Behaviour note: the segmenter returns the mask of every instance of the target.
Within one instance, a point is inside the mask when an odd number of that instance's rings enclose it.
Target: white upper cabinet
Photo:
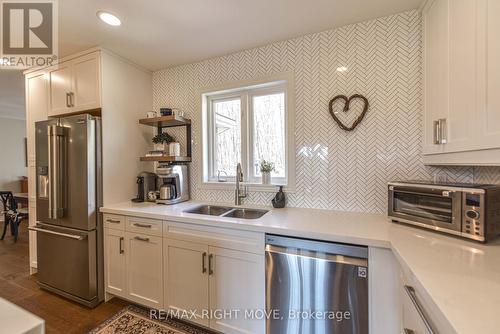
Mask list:
[[[96,109],[101,107],[100,94],[100,60],[98,54],[94,53],[76,59],[73,63],[74,83],[73,89],[74,97],[74,110],[78,111]]]
[[[492,158],[493,152],[489,149],[500,149],[500,98],[497,93],[500,88],[500,43],[496,37],[500,31],[500,24],[494,20],[500,13],[500,4],[494,0],[429,0],[423,10],[424,44],[424,139],[423,151],[425,163],[468,165],[500,164],[500,158]]]
[[[480,47],[486,46],[486,56],[480,61],[480,67],[486,75],[480,78],[479,85],[480,99],[478,104],[481,111],[479,115],[478,122],[481,130],[478,137],[478,144],[483,147],[488,148],[496,148],[500,142],[500,44],[500,40],[499,36],[500,32],[500,1],[496,0],[481,0],[479,8],[482,24],[482,35],[484,38],[478,41]]]
[[[52,67],[48,68],[50,92],[50,103],[49,116],[56,116],[88,110],[96,109],[101,107],[100,53],[97,51],[92,53],[70,60],[61,63]]]
[[[442,152],[442,146],[436,145],[437,141],[437,122],[441,119],[445,119],[447,114],[448,104],[448,88],[447,79],[448,75],[447,64],[448,46],[447,39],[448,33],[447,16],[448,0],[435,0],[424,13],[424,23],[425,57],[424,61],[425,71],[425,114],[424,121],[425,125],[424,144],[424,153],[435,153]]]
[[[49,116],[70,113],[70,97],[69,95],[72,90],[72,69],[69,62],[66,62],[56,66],[49,68],[48,73],[49,77],[50,97],[50,103]]]

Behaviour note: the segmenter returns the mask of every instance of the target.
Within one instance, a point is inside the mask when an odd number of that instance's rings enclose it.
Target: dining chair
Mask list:
[[[2,235],[0,240],[4,240],[8,225],[10,225],[11,233],[14,237],[14,242],[17,242],[19,226],[22,221],[28,219],[28,213],[27,209],[18,209],[18,206],[12,192],[8,191],[0,191],[0,197],[3,205],[4,227]]]

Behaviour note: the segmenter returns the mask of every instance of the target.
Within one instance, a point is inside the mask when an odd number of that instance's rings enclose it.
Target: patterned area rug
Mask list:
[[[119,312],[88,333],[89,334],[135,334],[139,333],[144,334],[215,334],[215,332],[209,331],[172,318],[158,320],[149,318],[149,310],[130,305]]]

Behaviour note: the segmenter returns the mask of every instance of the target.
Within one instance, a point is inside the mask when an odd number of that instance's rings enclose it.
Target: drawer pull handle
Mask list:
[[[433,143],[437,145],[441,144],[440,137],[440,127],[439,120],[438,122],[437,120],[433,122]]]
[[[140,241],[149,242],[150,240],[150,239],[146,237],[142,237],[136,236],[133,238]]]
[[[137,227],[146,228],[152,228],[152,225],[150,224],[145,224],[137,223],[132,224]]]
[[[124,252],[123,245],[124,237],[120,237],[119,240],[119,254],[123,254]]]
[[[119,224],[120,222],[120,220],[107,219],[106,221],[110,223]]]
[[[206,265],[206,261],[207,253],[205,252],[203,252],[202,257],[202,273],[206,273],[207,271]]]
[[[416,333],[412,330],[407,328],[404,328],[404,334],[414,334]]]
[[[213,254],[210,254],[208,258],[209,260],[209,275],[212,275],[214,273],[212,265],[214,264],[212,264],[213,260]]]
[[[438,333],[434,331],[428,319],[427,318],[423,308],[417,299],[415,289],[412,287],[408,285],[404,285],[404,288],[409,297],[417,311],[423,322],[429,334],[434,334]]]

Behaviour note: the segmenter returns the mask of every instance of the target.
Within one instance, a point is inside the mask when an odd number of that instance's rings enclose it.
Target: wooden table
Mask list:
[[[28,204],[28,193],[13,193],[13,196],[14,198],[17,202],[27,206]]]

